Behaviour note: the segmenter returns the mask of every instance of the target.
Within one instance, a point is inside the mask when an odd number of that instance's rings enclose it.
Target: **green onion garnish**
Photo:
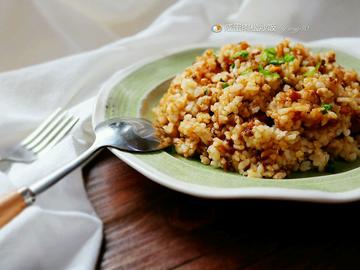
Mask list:
[[[263,69],[262,65],[259,65],[259,72],[265,76],[266,77],[276,79],[280,78],[280,75],[277,73],[273,73],[268,70]]]
[[[246,58],[247,58],[249,54],[250,53],[244,50],[242,51],[236,52],[235,54],[231,56],[231,59],[235,59],[239,57]]]
[[[292,62],[295,58],[295,56],[290,54],[284,54],[286,55],[282,58],[277,58],[276,56],[276,52],[275,48],[265,48],[261,56],[261,60],[270,64],[276,65],[280,65],[288,62]]]
[[[229,84],[225,82],[225,83],[222,84],[222,87],[223,89],[229,86]]]
[[[330,111],[333,107],[333,105],[331,104],[323,104],[322,107],[321,112],[324,114],[328,113],[328,111]]]
[[[284,60],[282,59],[273,59],[269,61],[269,64],[278,65],[280,65],[284,63]]]
[[[272,47],[270,48],[265,48],[267,49],[263,50],[269,54],[276,55],[276,49]]]
[[[284,58],[283,58],[285,62],[292,62],[295,58],[295,56],[290,54],[285,54]]]
[[[307,76],[312,76],[317,72],[319,68],[321,63],[319,63],[321,62],[317,63],[315,67],[310,67],[310,69],[302,75]]]
[[[234,69],[235,65],[235,63],[232,63],[231,66],[232,69]]]
[[[267,62],[272,60],[275,59],[276,55],[276,51],[275,48],[265,48],[261,56],[261,60]]]

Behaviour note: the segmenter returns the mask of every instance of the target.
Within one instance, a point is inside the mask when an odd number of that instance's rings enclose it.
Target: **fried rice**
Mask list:
[[[359,118],[360,88],[358,74],[353,70],[348,70],[336,63],[336,52],[316,53],[312,52],[301,44],[291,45],[288,39],[271,48],[260,46],[251,46],[246,42],[224,45],[217,54],[211,49],[206,50],[201,56],[197,57],[194,63],[174,78],[168,90],[154,109],[154,125],[163,143],[167,145],[173,145],[177,153],[185,157],[197,157],[204,164],[230,171],[236,171],[245,176],[261,178],[285,178],[293,171],[306,171],[314,169],[319,171],[330,170],[332,161],[336,159],[341,159],[349,162],[354,161],[360,156]]]

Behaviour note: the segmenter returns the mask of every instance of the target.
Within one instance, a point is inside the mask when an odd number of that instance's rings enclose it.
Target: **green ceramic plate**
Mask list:
[[[225,172],[202,164],[198,161],[186,159],[168,151],[145,154],[134,154],[116,150],[112,150],[115,155],[146,176],[156,182],[175,190],[196,196],[212,198],[268,198],[301,200],[325,202],[340,202],[356,200],[360,198],[360,161],[353,163],[337,162],[335,166],[336,174],[331,174],[314,172],[302,173],[294,173],[290,179],[279,180],[257,179],[244,177],[236,173]],[[166,86],[156,92],[151,92],[152,89],[181,71],[192,63],[195,57],[203,52],[205,48],[189,48],[184,50],[167,54],[155,59],[151,59],[135,65],[124,71],[117,73],[104,84],[100,92],[93,117],[94,126],[103,120],[121,116],[139,116],[151,118],[151,109],[158,101],[166,89]],[[337,61],[348,68],[353,68],[360,71],[360,60],[342,52],[337,51]],[[314,48],[314,50],[327,50],[323,48]]]

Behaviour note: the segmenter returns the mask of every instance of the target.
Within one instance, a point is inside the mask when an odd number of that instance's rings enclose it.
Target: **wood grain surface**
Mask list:
[[[104,239],[100,256],[98,260],[98,269],[177,269],[181,270],[204,269],[360,269],[359,215],[360,211],[360,203],[331,205],[281,201],[255,200],[212,200],[196,198],[170,190],[155,183],[140,174],[108,152],[103,152],[84,168],[84,175],[89,197],[97,213],[104,223]]]

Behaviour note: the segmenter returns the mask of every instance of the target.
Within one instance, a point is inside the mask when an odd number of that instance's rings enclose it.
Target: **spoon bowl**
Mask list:
[[[96,137],[95,145],[99,147],[112,147],[120,150],[134,152],[147,152],[156,151],[164,148],[160,140],[157,136],[154,128],[149,120],[141,118],[116,118],[104,121],[97,125],[95,129]]]

